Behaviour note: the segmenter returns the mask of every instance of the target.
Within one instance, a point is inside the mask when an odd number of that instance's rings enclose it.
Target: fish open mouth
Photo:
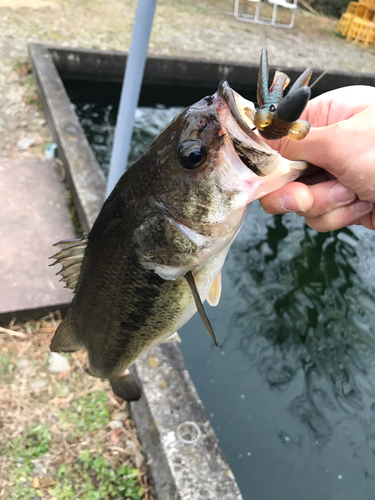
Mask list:
[[[219,84],[217,92],[226,102],[236,122],[243,131],[248,135],[252,135],[252,133],[255,128],[254,124],[251,126],[246,122],[243,116],[243,109],[241,113],[236,103],[236,100],[234,94],[227,81],[223,80]]]
[[[282,179],[292,180],[300,176],[302,171],[308,167],[304,161],[292,161],[284,158],[261,139],[257,133],[253,118],[255,107],[253,103],[245,99],[231,88],[228,82],[224,80],[220,82],[216,95],[219,99],[218,104],[219,119],[230,143],[230,148],[247,171],[255,174],[258,180],[262,179],[259,185],[259,193],[255,196],[263,195],[276,187],[285,183]],[[245,174],[246,179],[250,179],[249,175]]]
[[[256,128],[252,119],[252,113],[255,109],[254,104],[241,96],[236,92],[232,90],[228,82],[224,80],[218,85],[217,95],[225,101],[235,122],[236,126],[227,128],[227,133],[237,154],[238,157],[245,166],[257,175],[261,177],[267,175],[271,172],[269,158],[276,153],[266,144],[262,140],[255,132]]]

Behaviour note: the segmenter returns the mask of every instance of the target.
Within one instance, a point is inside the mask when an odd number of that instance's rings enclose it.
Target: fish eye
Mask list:
[[[181,144],[178,151],[178,157],[181,164],[184,169],[189,170],[194,170],[201,166],[204,162],[206,158],[206,153],[204,145],[198,140],[188,140]]]
[[[272,113],[276,111],[276,106],[273,104],[271,104],[269,108],[269,111]]]

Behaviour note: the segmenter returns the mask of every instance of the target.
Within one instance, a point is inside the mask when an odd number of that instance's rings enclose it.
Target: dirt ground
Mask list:
[[[33,93],[33,79],[23,64],[27,57],[27,45],[30,40],[59,45],[124,50],[129,50],[136,4],[134,0],[22,0],[0,0],[0,156],[41,156],[50,139],[43,114]],[[163,54],[173,56],[243,63],[259,61],[260,48],[264,45],[268,47],[270,62],[281,67],[295,66],[369,73],[374,72],[375,48],[351,44],[335,34],[336,20],[298,9],[295,26],[292,30],[274,28],[237,21],[233,16],[225,13],[233,11],[234,0],[201,0],[195,3],[188,0],[158,0],[149,49],[151,54]],[[19,141],[26,138],[33,144],[24,151]],[[246,9],[249,2],[242,1],[241,9]]]

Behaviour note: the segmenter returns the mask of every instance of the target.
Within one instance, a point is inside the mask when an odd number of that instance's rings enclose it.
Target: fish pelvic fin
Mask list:
[[[181,338],[177,331],[176,331],[163,341],[163,343],[174,342],[182,342]]]
[[[72,313],[70,309],[67,315],[58,327],[51,342],[50,349],[53,352],[75,352],[81,349],[82,347],[77,340],[77,336],[75,330],[74,324],[72,318]]]
[[[141,391],[139,387],[133,379],[127,369],[125,372],[119,376],[114,376],[109,379],[112,389],[115,395],[120,398],[126,401],[138,401],[141,397]]]
[[[49,266],[53,266],[57,264],[61,264],[61,270],[56,274],[61,276],[60,281],[64,281],[66,284],[66,288],[70,288],[74,291],[77,284],[82,262],[87,245],[88,239],[88,234],[86,233],[79,239],[61,241],[53,245],[62,249],[50,258],[56,260]]]
[[[206,314],[195,283],[194,277],[191,271],[185,274],[185,278],[189,285],[192,292],[195,303],[200,316],[203,322],[216,347],[218,345],[216,339],[212,326]]]
[[[217,306],[220,300],[222,290],[222,286],[221,271],[219,273],[212,284],[207,296],[207,302],[208,302],[210,306]]]

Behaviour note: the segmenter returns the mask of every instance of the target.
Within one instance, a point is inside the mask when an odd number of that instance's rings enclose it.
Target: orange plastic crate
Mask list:
[[[359,0],[359,4],[362,5],[363,5],[368,8],[371,9],[375,10],[375,0]]]
[[[352,1],[350,1],[347,10],[346,14],[352,14],[359,17],[363,17],[367,8],[366,5],[364,5],[360,3]]]
[[[346,36],[348,32],[350,24],[351,23],[353,18],[354,18],[354,14],[350,14],[346,13],[347,14],[341,14],[340,20],[338,26],[337,24],[336,33],[341,33],[342,36]]]
[[[354,17],[351,22],[348,30],[346,38],[349,40],[357,40],[358,43],[362,43],[364,45],[373,45],[375,42],[375,23],[370,22],[362,19],[358,17]]]
[[[354,14],[353,14],[346,13],[342,14],[339,22],[336,28],[336,32],[342,34],[340,35],[346,36],[348,32],[350,24],[351,24],[353,18],[355,17]],[[355,3],[353,2],[352,2],[350,3]]]

